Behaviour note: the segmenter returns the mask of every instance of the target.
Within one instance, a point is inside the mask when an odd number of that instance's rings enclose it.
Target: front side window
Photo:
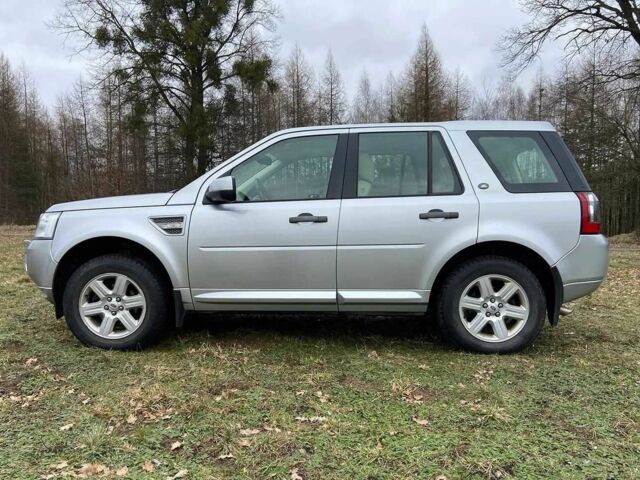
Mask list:
[[[321,199],[327,198],[331,169],[339,135],[320,135],[322,136],[300,137],[283,140],[268,147],[231,170],[230,174],[236,179],[237,201],[271,201]]]
[[[514,192],[564,191],[567,187],[566,180],[553,155],[538,132],[503,132],[499,131],[491,132],[483,132],[471,131],[467,133],[507,190]]]

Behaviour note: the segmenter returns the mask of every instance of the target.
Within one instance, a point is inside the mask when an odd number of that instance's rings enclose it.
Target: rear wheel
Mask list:
[[[485,256],[470,261],[454,270],[445,281],[437,302],[437,315],[439,324],[447,339],[461,348],[482,353],[510,353],[520,351],[527,347],[537,338],[544,324],[546,302],[543,290],[535,274],[521,263],[504,257],[494,256]]]
[[[64,292],[63,305],[66,322],[73,333],[84,344],[101,348],[122,349],[138,348],[155,342],[166,329],[172,309],[169,293],[166,286],[160,281],[161,277],[152,266],[141,260],[118,254],[96,257],[82,265],[71,275]]]

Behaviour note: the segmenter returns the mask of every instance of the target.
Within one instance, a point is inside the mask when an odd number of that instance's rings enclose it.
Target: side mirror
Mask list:
[[[205,194],[205,203],[216,204],[234,202],[236,199],[236,189],[235,178],[231,176],[224,176],[213,180],[208,187]]]

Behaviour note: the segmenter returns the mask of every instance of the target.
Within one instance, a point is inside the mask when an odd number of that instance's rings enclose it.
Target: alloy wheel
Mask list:
[[[516,336],[525,325],[529,317],[530,309],[528,297],[522,286],[513,279],[504,275],[493,274],[481,276],[469,283],[464,289],[459,302],[459,316],[462,323],[468,332],[476,338],[488,342],[504,342]]]
[[[84,287],[79,298],[79,311],[83,322],[94,334],[107,339],[119,339],[129,336],[139,328],[144,318],[147,306],[145,295],[141,288],[129,276],[119,273],[106,273],[98,276],[89,281]]]

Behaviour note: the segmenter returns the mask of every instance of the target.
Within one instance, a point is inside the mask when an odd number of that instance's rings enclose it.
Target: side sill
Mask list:
[[[336,305],[336,290],[220,290],[216,291],[202,290],[193,290],[193,298],[196,303],[231,304],[326,304]]]

